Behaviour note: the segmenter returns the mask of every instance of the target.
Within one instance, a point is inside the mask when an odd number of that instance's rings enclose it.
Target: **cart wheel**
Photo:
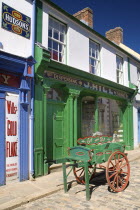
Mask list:
[[[129,162],[126,155],[123,153],[119,151],[115,151],[117,152],[112,153],[108,160],[108,161],[106,169],[106,178],[109,186],[112,191],[116,192],[120,192],[124,190],[127,186],[129,181],[130,173],[130,167]]]
[[[78,183],[83,184],[85,184],[85,176],[84,167],[80,167],[80,168],[73,167],[73,171],[76,179]],[[91,181],[95,175],[96,169],[96,165],[94,166],[90,165],[92,166],[88,166],[89,181]]]

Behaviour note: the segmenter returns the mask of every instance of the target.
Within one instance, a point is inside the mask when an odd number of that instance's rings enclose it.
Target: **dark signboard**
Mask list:
[[[49,71],[45,71],[45,75],[44,76],[46,77],[55,79],[63,82],[67,82],[72,84],[81,86],[82,87],[87,88],[92,90],[97,91],[104,93],[105,93],[116,96],[127,99],[128,97],[127,93],[117,90],[111,89],[113,88],[106,87],[101,84],[100,85],[98,84],[94,84],[93,82],[89,82],[84,80],[80,80],[76,78],[68,76],[53,72]]]
[[[4,85],[13,87],[18,88],[20,87],[20,77],[15,75],[8,74],[6,73],[0,72],[0,85]]]
[[[3,28],[11,32],[15,33],[24,37],[30,39],[30,32],[31,28],[30,30],[31,24],[31,18],[30,18],[27,16],[14,9],[3,3],[2,4],[2,28]]]

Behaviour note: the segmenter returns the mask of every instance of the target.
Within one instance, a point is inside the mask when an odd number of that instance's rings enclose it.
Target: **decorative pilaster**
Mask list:
[[[70,147],[75,146],[77,143],[77,123],[78,125],[77,118],[77,97],[79,96],[80,92],[80,90],[73,89],[69,89],[69,100],[68,98],[69,102],[69,131]]]
[[[43,86],[43,130],[44,138],[43,136],[44,140],[44,174],[48,174],[48,164],[46,164],[47,158],[47,94],[50,89],[50,87],[48,87],[45,83]]]
[[[130,150],[134,148],[134,141],[133,126],[133,107],[132,103],[128,103],[126,109],[124,111],[123,117],[124,133],[124,142],[126,146],[126,150]]]

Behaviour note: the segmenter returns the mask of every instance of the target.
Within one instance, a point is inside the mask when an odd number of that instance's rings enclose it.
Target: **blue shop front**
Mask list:
[[[20,57],[7,53],[0,51],[0,185],[3,185],[9,182],[17,180],[20,181],[27,180],[29,177],[29,121],[31,106],[30,108],[31,98],[30,96],[33,79],[33,72],[32,67],[35,63],[34,57],[24,58]]]

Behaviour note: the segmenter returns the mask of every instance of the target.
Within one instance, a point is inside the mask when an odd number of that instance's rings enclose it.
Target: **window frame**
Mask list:
[[[123,78],[124,80],[123,75],[123,65],[124,61],[122,56],[116,54],[116,76],[116,80],[118,84],[123,84]],[[121,69],[119,68],[117,68],[118,64],[117,63],[117,58],[121,59],[119,60],[122,61],[121,64]],[[119,72],[119,77],[118,75]],[[121,73],[121,78],[120,76]],[[120,66],[120,63],[119,64]]]
[[[67,32],[67,25],[61,21],[62,20],[57,19],[51,15],[49,15],[48,22],[48,48],[51,54],[51,59],[57,62],[61,63],[66,64],[66,52],[67,42],[66,38]],[[50,18],[51,19],[56,23],[58,23],[58,26],[57,26],[59,29],[54,28],[56,27],[51,26],[49,22],[50,22]],[[55,39],[54,36],[54,31],[58,32],[58,39]],[[64,41],[62,41],[60,40],[60,36],[61,34],[64,35]],[[60,30],[60,25],[64,27],[64,33],[61,31]],[[57,46],[58,45],[57,49],[56,50],[53,46],[54,42]],[[53,54],[53,52],[56,52],[57,59],[53,59],[55,58],[53,56],[56,54]],[[51,30],[52,34],[50,37],[49,31],[51,27]],[[51,42],[51,48],[49,45],[49,39]],[[62,57],[61,58],[62,60],[60,61],[60,53]],[[60,44],[62,49],[60,51]]]
[[[92,74],[97,75],[99,76],[100,74],[100,65],[101,61],[100,56],[100,50],[101,48],[99,43],[93,40],[89,39],[89,72]],[[96,46],[95,49],[95,55],[97,55],[97,58],[96,56],[92,56],[92,51],[90,51],[94,49],[90,47],[91,44],[94,44]],[[91,63],[91,61],[93,61],[97,62],[95,66],[97,67],[94,67]],[[96,68],[95,69],[95,72],[92,71],[92,67]]]

